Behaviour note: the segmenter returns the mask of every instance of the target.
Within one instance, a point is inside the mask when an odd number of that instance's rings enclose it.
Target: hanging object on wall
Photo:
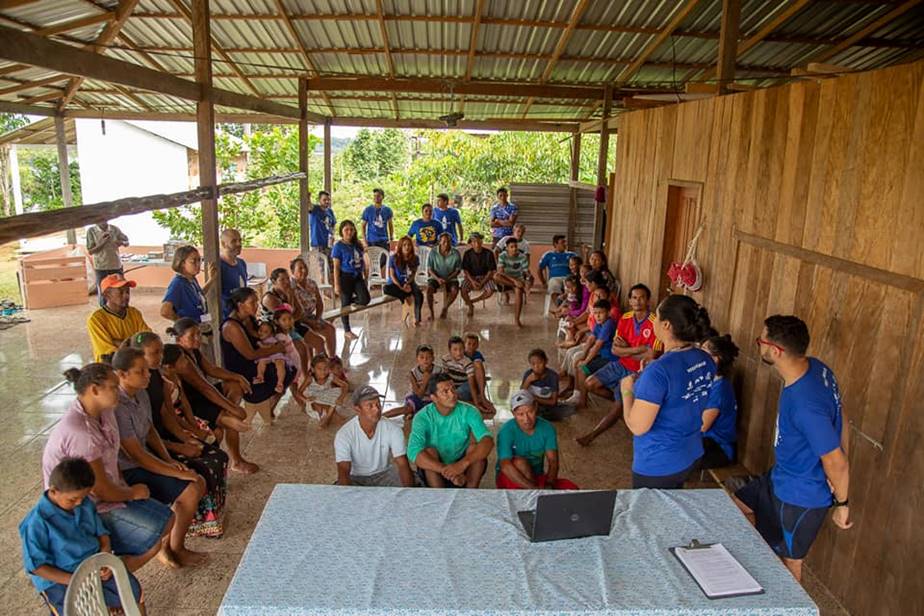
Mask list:
[[[704,282],[702,271],[695,257],[697,242],[705,226],[705,221],[702,221],[690,242],[688,248],[685,258],[683,262],[673,262],[668,269],[667,275],[670,280],[672,289],[677,288],[695,292],[701,290]]]

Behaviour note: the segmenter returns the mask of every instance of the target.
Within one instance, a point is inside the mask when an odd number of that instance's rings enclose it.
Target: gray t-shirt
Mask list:
[[[106,230],[101,229],[98,225],[93,225],[87,229],[86,240],[87,249],[92,249],[100,244],[100,238],[107,233],[111,236],[105,243],[103,248],[92,255],[93,265],[94,269],[99,270],[114,270],[122,268],[118,247],[119,243],[127,243],[128,239],[126,235],[114,225],[109,224]]]
[[[121,440],[132,438],[137,439],[144,449],[153,455],[147,446],[146,439],[153,424],[150,400],[148,394],[145,390],[141,390],[134,397],[130,397],[120,388],[119,395],[119,402],[115,410],[115,414]],[[139,467],[140,465],[120,448],[118,461],[119,469],[123,471]]]

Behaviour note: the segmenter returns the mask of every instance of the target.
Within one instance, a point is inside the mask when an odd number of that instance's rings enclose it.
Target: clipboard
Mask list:
[[[703,593],[706,598],[710,600],[717,600],[736,597],[764,594],[765,590],[750,574],[738,560],[720,543],[702,543],[695,538],[687,545],[683,545],[669,548],[669,550],[674,556],[690,577],[697,585]],[[678,548],[692,551],[710,549],[717,545],[721,546],[723,550],[757,587],[757,589],[725,594],[710,595],[697,576],[687,565],[677,551]]]

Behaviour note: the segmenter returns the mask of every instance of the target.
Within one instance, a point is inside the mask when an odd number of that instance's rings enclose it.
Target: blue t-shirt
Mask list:
[[[246,262],[238,256],[236,265],[232,266],[226,263],[224,259],[220,259],[221,291],[223,320],[227,318],[231,311],[228,304],[231,293],[236,289],[247,286],[248,276]]]
[[[706,410],[714,408],[719,410],[719,414],[709,429],[702,436],[710,438],[716,442],[730,460],[734,460],[734,452],[733,445],[736,441],[736,430],[737,404],[733,387],[729,379],[721,377],[715,377],[705,406]]]
[[[389,241],[387,222],[393,218],[392,210],[388,206],[382,205],[379,209],[371,204],[364,209],[361,219],[366,222],[366,241],[369,243],[378,243]]]
[[[400,286],[405,284],[410,276],[412,271],[406,264],[404,268],[396,267],[395,256],[393,253],[388,256],[386,272],[386,277],[387,283]]]
[[[417,245],[424,246],[432,246],[436,245],[438,237],[443,231],[443,227],[438,221],[434,220],[426,221],[422,219],[417,219],[412,224],[407,234],[409,237],[415,237]]]
[[[436,206],[433,211],[433,218],[442,225],[444,231],[450,233],[453,245],[457,244],[459,240],[457,233],[457,225],[461,225],[461,217],[457,208],[448,208],[444,210]]]
[[[87,557],[99,552],[99,537],[110,534],[104,525],[91,498],[87,497],[72,511],[68,512],[58,506],[49,499],[46,492],[40,498],[36,506],[28,513],[19,526],[24,567],[36,589],[41,592],[53,586],[54,582],[30,573],[45,564],[72,574]]]
[[[618,361],[619,358],[613,354],[611,349],[616,332],[616,322],[609,318],[602,323],[595,325],[592,332],[594,338],[598,341],[603,341],[603,344],[598,353],[600,357],[609,361]]]
[[[485,357],[480,351],[476,350],[472,355],[468,355],[466,352],[466,356],[472,361],[481,361],[483,364],[485,361]]]
[[[503,221],[509,220],[518,213],[518,207],[512,202],[508,202],[506,206],[503,206],[499,203],[494,204],[490,210],[490,221],[498,220]],[[512,235],[512,226],[508,227],[492,227],[492,235],[497,239]]]
[[[634,437],[633,472],[648,476],[663,476],[675,474],[687,468],[703,455],[702,434],[702,417],[716,372],[715,363],[705,351],[695,348],[689,348],[685,350],[666,353],[646,367],[642,372],[634,387],[635,398],[659,405],[659,410],[653,424],[647,433]]]
[[[557,451],[557,437],[554,427],[550,422],[538,416],[532,435],[526,434],[513,419],[506,422],[499,432],[497,439],[497,456],[496,471],[500,472],[500,462],[518,457],[525,458],[529,463],[535,477],[543,474],[546,452],[551,451]]]
[[[190,280],[180,274],[176,274],[169,284],[162,302],[171,302],[176,313],[180,317],[189,317],[200,323],[202,315],[206,313],[206,302],[200,286],[196,279]]]
[[[315,205],[311,210],[309,214],[309,219],[311,247],[320,248],[328,248],[330,239],[336,224],[336,217],[332,209],[329,206],[326,210],[319,205]]]
[[[809,358],[809,370],[794,383],[783,389],[780,396],[775,439],[775,464],[771,472],[771,479],[775,496],[785,503],[808,508],[829,507],[833,500],[820,458],[840,447],[843,420],[840,394],[835,375],[824,363],[814,358]]]
[[[361,246],[358,242],[352,246],[343,241],[339,241],[334,244],[331,253],[331,259],[340,259],[340,270],[345,273],[355,276],[361,276],[363,271],[363,250]]]
[[[536,380],[529,386],[529,390],[536,396],[543,398],[548,398],[558,391],[560,382],[560,378],[557,372],[547,367],[542,377]],[[521,385],[525,380],[532,373],[532,369],[527,369],[524,373],[521,379]]]
[[[547,268],[549,269],[549,278],[567,277],[570,273],[569,264],[570,259],[576,255],[571,251],[559,252],[553,250],[545,253],[540,260],[538,267],[541,270]]]

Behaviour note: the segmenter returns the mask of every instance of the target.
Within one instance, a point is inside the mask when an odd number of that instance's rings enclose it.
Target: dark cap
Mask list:
[[[364,385],[359,387],[356,391],[354,391],[351,397],[351,402],[353,406],[357,406],[362,402],[374,399],[380,399],[384,397],[371,385]]]

